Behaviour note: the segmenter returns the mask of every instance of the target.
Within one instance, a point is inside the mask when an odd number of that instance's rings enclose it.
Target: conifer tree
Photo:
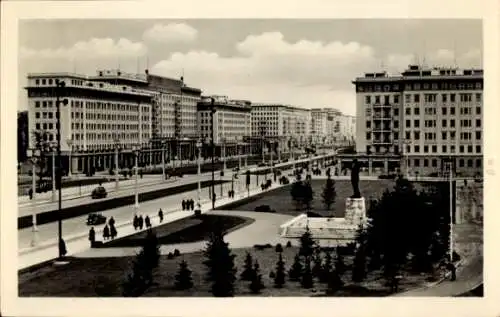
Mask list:
[[[206,259],[204,263],[207,268],[206,280],[212,283],[211,289],[212,293],[215,297],[229,297],[234,295],[234,285],[236,277],[236,269],[234,266],[234,256],[229,248],[228,243],[224,242],[223,233],[219,225],[215,224],[213,230],[210,234],[208,243],[204,253]]]
[[[306,258],[303,273],[301,279],[301,286],[306,289],[309,289],[313,287],[314,285],[313,280],[313,276],[311,270],[311,263],[310,258]]]
[[[315,244],[316,244],[312,237],[311,233],[308,227],[307,226],[306,230],[300,239],[300,244],[299,255],[302,256],[307,257],[311,257],[313,253],[315,248]]]
[[[282,288],[285,283],[285,264],[282,257],[282,253],[279,253],[279,257],[277,262],[276,265],[276,271],[274,279],[274,286],[277,288]]]
[[[252,278],[250,283],[249,286],[251,293],[255,294],[259,294],[264,287],[265,287],[262,281],[262,276],[260,273],[260,269],[259,265],[257,261],[255,261],[255,262],[252,274]]]
[[[327,210],[329,211],[332,205],[335,202],[336,196],[335,181],[328,175],[324,188],[323,187],[322,198],[323,202]]]
[[[253,267],[253,259],[250,253],[248,251],[245,258],[243,270],[240,276],[240,279],[246,281],[250,281],[252,277]]]
[[[175,277],[175,288],[178,290],[185,290],[189,289],[193,287],[193,284],[191,274],[191,270],[189,270],[187,262],[184,260],[180,263],[179,268],[179,270]]]
[[[294,258],[294,261],[290,269],[288,274],[291,281],[299,281],[300,278],[302,274],[303,267],[301,261],[300,255],[298,254],[296,254]]]
[[[320,248],[316,248],[314,253],[313,260],[313,264],[312,271],[313,277],[318,278],[320,278],[322,270],[322,262],[321,253],[319,249]]]
[[[333,266],[332,259],[330,252],[327,252],[325,256],[325,260],[321,269],[321,273],[319,279],[320,282],[323,283],[327,283],[328,281],[329,274],[333,268],[331,267]]]

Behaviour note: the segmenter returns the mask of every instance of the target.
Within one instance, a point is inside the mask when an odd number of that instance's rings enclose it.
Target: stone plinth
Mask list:
[[[364,197],[360,198],[347,198],[346,203],[345,216],[346,222],[356,226],[363,222],[367,220],[366,211],[366,206]]]

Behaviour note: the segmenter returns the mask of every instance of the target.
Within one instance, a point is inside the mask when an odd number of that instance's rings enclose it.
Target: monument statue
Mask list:
[[[357,159],[354,159],[352,164],[351,173],[351,182],[353,189],[353,194],[350,198],[361,198],[361,194],[359,188],[359,177],[360,167],[358,162]]]

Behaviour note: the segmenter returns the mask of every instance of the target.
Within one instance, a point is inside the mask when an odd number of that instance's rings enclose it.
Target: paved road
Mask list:
[[[40,236],[42,233],[42,227],[46,226],[44,237],[51,240],[44,241],[45,246],[40,243],[39,247],[24,249],[19,248],[18,261],[18,269],[22,269],[57,257],[57,246],[51,236],[56,234],[54,228],[54,224],[48,224],[40,227]],[[153,226],[158,225],[157,214],[159,207],[163,209],[165,214],[164,223],[171,222],[192,215],[192,212],[188,212],[180,210],[178,200],[187,197],[186,192],[182,196],[177,198],[177,205],[174,201],[174,206],[167,206],[176,198],[168,197],[147,202],[141,205],[141,214],[145,216],[149,215],[152,221]],[[69,256],[74,255],[89,249],[88,234],[88,227],[84,223],[85,218],[80,217],[80,222],[71,222],[79,231],[82,227],[84,231],[79,233],[75,232],[72,237],[64,235]],[[131,224],[133,208],[129,207],[122,207],[117,211],[111,210],[103,213],[116,213],[116,225],[119,236],[129,235],[135,232]],[[247,196],[246,190],[236,195],[235,199],[230,199],[226,197],[219,198],[216,204],[216,207],[224,205]],[[211,209],[211,204],[208,200],[202,203],[202,212],[206,212]],[[29,229],[23,229],[28,233],[21,233],[21,239],[25,245],[29,238]],[[102,238],[102,226],[96,226],[96,238]],[[261,188],[254,188],[250,191],[250,195],[254,195],[261,192]],[[64,228],[66,220],[63,225]]]

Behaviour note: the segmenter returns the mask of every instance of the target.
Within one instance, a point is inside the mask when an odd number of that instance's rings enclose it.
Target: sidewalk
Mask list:
[[[41,244],[35,248],[27,248],[18,251],[18,269],[22,269],[36,264],[56,258],[58,251],[57,245],[54,244],[54,240],[43,244]],[[64,238],[68,252],[67,256],[74,255],[90,248],[88,238],[88,231],[65,236]],[[216,208],[238,200],[261,193],[262,191],[260,186],[251,188],[249,196],[246,190],[241,191],[235,195],[235,198],[219,197],[215,204]],[[174,207],[170,209],[164,209],[164,220],[162,224],[175,221],[192,215],[194,211],[185,211],[179,210],[179,207]],[[137,233],[132,226],[132,219],[125,221],[119,222],[115,225],[117,229],[119,237],[122,237]],[[158,226],[158,207],[152,208],[141,208],[141,213],[144,217],[148,214],[154,227]],[[211,202],[206,199],[202,201],[202,214],[210,211],[212,206]],[[96,237],[102,237],[102,229],[104,225],[99,227],[95,226],[96,233]],[[271,190],[281,186],[278,184],[273,184]],[[234,190],[238,190],[237,185]]]

